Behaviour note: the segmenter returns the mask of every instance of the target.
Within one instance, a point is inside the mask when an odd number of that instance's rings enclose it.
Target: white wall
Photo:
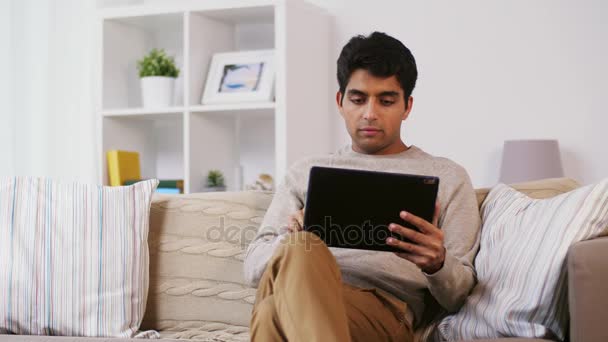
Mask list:
[[[608,115],[604,100],[608,94],[608,3],[604,0],[504,0],[500,1],[470,0],[401,1],[397,0],[310,0],[329,11],[335,18],[334,55],[336,59],[342,46],[352,35],[379,30],[398,37],[414,52],[420,72],[413,113],[404,126],[404,140],[434,154],[450,157],[467,168],[476,186],[492,185],[497,181],[503,140],[519,138],[554,138],[560,141],[566,175],[588,184],[608,175],[607,131]],[[91,140],[91,123],[86,116],[75,116],[79,112],[86,114],[89,92],[88,74],[81,62],[89,57],[83,42],[86,32],[73,29],[65,40],[53,38],[48,44],[57,44],[51,50],[50,63],[59,63],[61,68],[46,76],[39,72],[46,61],[35,43],[19,42],[17,49],[27,56],[15,68],[26,82],[16,80],[17,89],[30,89],[19,97],[19,117],[2,105],[2,126],[17,125],[14,138],[2,130],[0,145],[9,144],[14,139],[16,172],[25,170],[52,175],[66,175],[66,170],[76,177],[95,177],[94,150]],[[27,115],[45,110],[46,97],[33,82],[44,77],[62,82],[52,85],[61,99],[52,111],[57,115],[50,117]],[[349,141],[333,103],[327,109],[334,117],[334,149]],[[40,17],[36,19],[24,19],[19,26],[32,39],[36,39],[37,20],[61,24],[56,17]],[[66,33],[72,27],[86,27],[81,17],[73,15],[59,19],[66,21],[59,29]],[[145,2],[140,0],[96,0],[97,7]],[[53,6],[87,7],[78,0],[56,0]],[[20,0],[11,2],[41,8],[47,8],[46,1]],[[2,148],[1,171],[10,170],[4,161],[13,159]],[[336,86],[334,65],[327,81]],[[62,58],[61,49],[72,53]],[[48,123],[53,130],[42,128]]]
[[[0,177],[13,175],[14,171],[14,120],[12,115],[10,115],[10,108],[12,107],[11,100],[9,93],[10,85],[11,81],[9,77],[1,77],[0,80]],[[9,47],[11,34],[10,15],[10,2],[4,1],[0,1],[0,65],[11,65],[12,60]]]
[[[0,175],[21,175],[48,176],[57,179],[76,180],[96,183],[95,124],[92,108],[91,21],[95,5],[94,1],[70,0],[3,0],[0,9],[2,48],[0,52],[8,67],[0,82],[2,96],[0,106],[1,127],[0,150]]]
[[[14,160],[13,170],[16,175],[46,175],[48,171],[49,159],[48,146],[50,142],[48,126],[50,118],[48,109],[49,105],[48,77],[49,65],[49,45],[47,33],[49,29],[49,3],[31,0],[22,1],[8,1],[10,8],[9,14],[10,36],[8,50],[11,66],[8,71],[7,79],[10,83],[8,91],[9,105],[6,109],[7,115],[11,117],[14,127],[14,142],[13,146]]]
[[[608,3],[604,0],[511,0],[507,1],[465,0],[406,1],[386,0],[310,0],[327,9],[335,18],[335,57],[350,37],[356,34],[367,34],[375,30],[384,31],[403,41],[413,52],[419,68],[419,81],[414,92],[414,110],[404,125],[403,136],[407,144],[414,144],[434,154],[448,157],[462,164],[469,172],[476,187],[497,183],[501,152],[504,139],[535,138],[554,138],[560,141],[566,175],[587,183],[608,177],[608,139],[606,135],[608,119]],[[333,103],[330,110],[335,114],[335,147],[350,141]],[[338,84],[332,74],[332,84]]]

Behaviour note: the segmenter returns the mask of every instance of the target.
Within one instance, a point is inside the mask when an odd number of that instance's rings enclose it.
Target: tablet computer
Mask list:
[[[416,175],[313,166],[310,172],[304,216],[303,229],[315,233],[330,247],[336,247],[386,251],[403,251],[386,243],[386,239],[390,236],[406,241],[401,235],[392,233],[388,228],[389,223],[396,223],[412,229],[418,229],[400,218],[399,213],[404,210],[432,222],[439,184],[439,177]]]

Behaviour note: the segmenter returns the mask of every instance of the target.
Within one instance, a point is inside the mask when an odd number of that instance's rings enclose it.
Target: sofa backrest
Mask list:
[[[553,178],[549,179],[545,179],[509,185],[519,191],[533,198],[540,199],[552,197],[575,189],[581,185],[578,182],[569,178]],[[479,207],[488,194],[491,188],[481,188],[476,190],[476,194]]]
[[[218,331],[224,331],[232,338],[240,333],[246,334],[250,313],[255,296],[255,289],[245,286],[242,271],[244,255],[247,246],[254,237],[274,194],[267,192],[244,191],[240,192],[214,192],[185,195],[155,195],[151,208],[149,243],[150,249],[150,284],[146,312],[141,330],[151,329],[171,332],[172,338],[205,338],[207,333],[213,332],[213,337],[218,337]],[[189,335],[181,336],[179,332]]]
[[[245,337],[256,290],[245,285],[242,272],[244,253],[248,245],[255,235],[274,194],[267,192],[243,191],[239,192],[220,192],[170,196],[157,194],[152,201],[149,242],[150,248],[150,286],[146,312],[142,328],[174,332],[173,337],[192,338],[193,331],[199,337],[205,337],[205,333],[223,331],[232,335],[242,333]],[[535,198],[550,197],[579,187],[574,180],[561,178],[544,180],[514,185],[515,188]],[[475,192],[480,205],[490,189],[480,189]],[[179,336],[180,330],[189,335]]]

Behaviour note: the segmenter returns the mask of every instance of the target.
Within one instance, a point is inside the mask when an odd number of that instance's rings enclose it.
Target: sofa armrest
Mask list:
[[[568,255],[568,274],[570,322],[570,332],[571,342],[603,342],[608,341],[608,250],[608,237],[604,237],[577,243],[570,248]]]

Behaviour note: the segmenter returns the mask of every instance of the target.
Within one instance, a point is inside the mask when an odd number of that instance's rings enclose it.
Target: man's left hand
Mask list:
[[[432,223],[410,213],[402,211],[399,216],[419,229],[418,231],[393,223],[389,225],[389,229],[394,233],[399,234],[411,242],[405,242],[391,237],[387,238],[387,243],[404,251],[402,252],[395,252],[396,255],[409,261],[415,264],[424,272],[428,274],[432,274],[440,270],[443,266],[445,260],[446,250],[444,244],[444,235],[442,230],[437,227],[439,215],[439,203],[436,203],[434,215]]]

